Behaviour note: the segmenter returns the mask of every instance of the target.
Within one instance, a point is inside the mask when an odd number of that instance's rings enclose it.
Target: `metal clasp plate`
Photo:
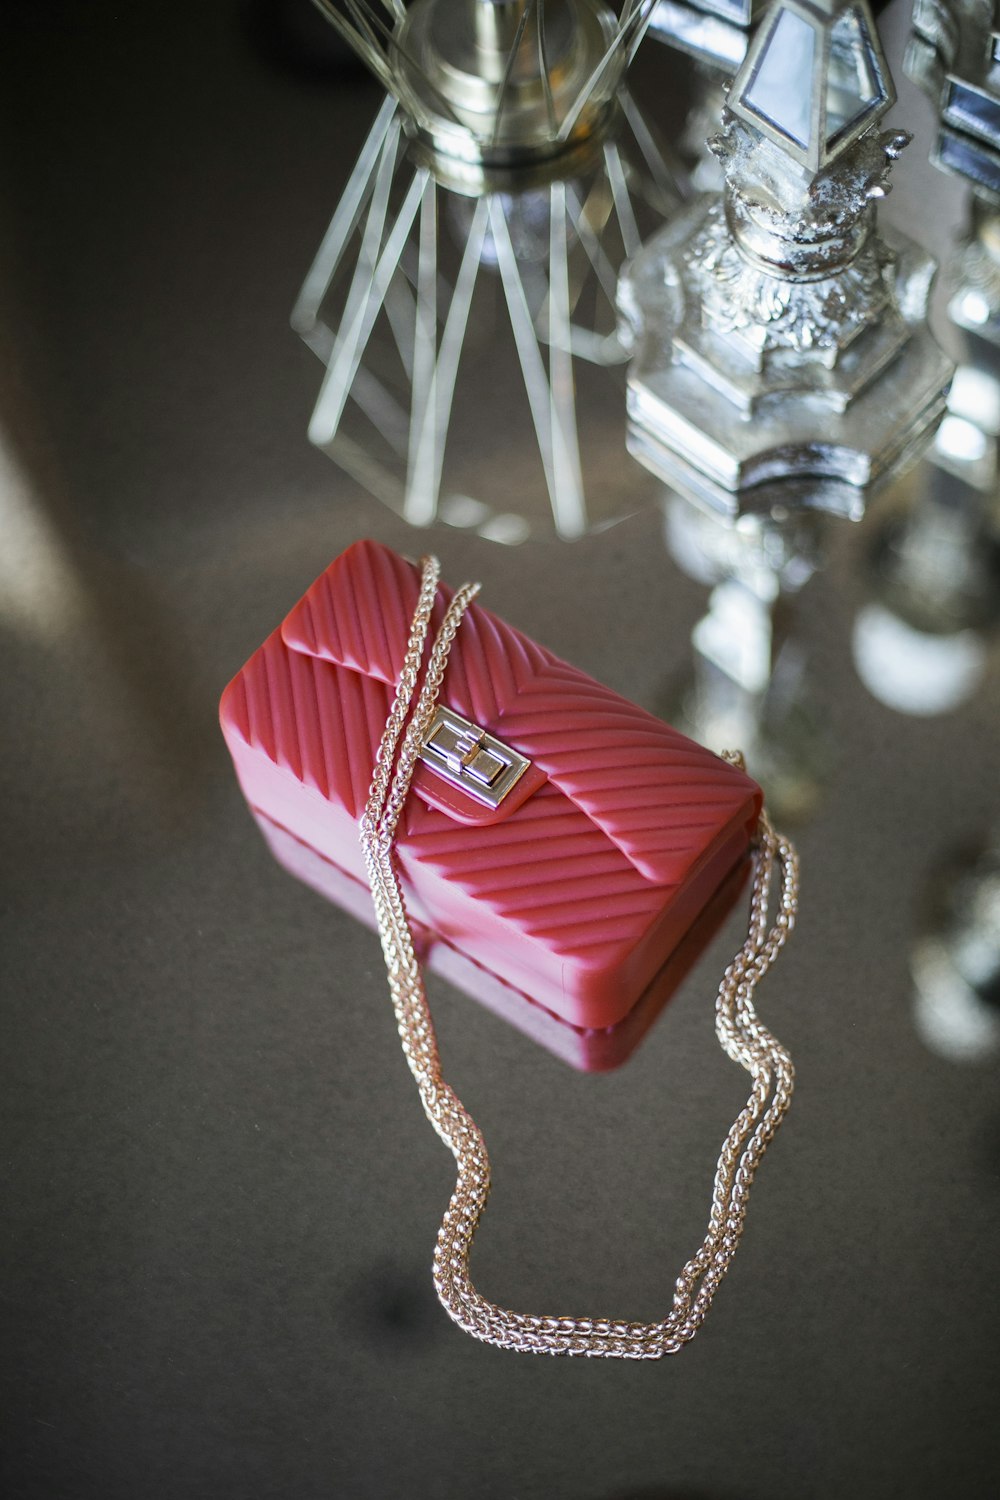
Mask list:
[[[446,780],[489,808],[497,808],[531,764],[529,760],[447,707],[439,706],[424,739],[419,758]]]

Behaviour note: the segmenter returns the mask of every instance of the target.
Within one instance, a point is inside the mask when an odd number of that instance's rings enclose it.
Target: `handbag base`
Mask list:
[[[537,1000],[513,986],[439,935],[411,919],[415,948],[420,962],[568,1065],[581,1072],[608,1072],[621,1066],[632,1055],[726,921],[746,886],[751,860],[745,853],[722,881],[692,926],[626,1015],[614,1024],[603,1028],[580,1027],[560,1017]],[[369,887],[256,808],[253,815],[273,856],[284,869],[368,927],[376,926]]]

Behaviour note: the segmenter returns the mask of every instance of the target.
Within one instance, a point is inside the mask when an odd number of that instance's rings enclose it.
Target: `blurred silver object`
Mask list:
[[[973,187],[968,227],[947,271],[951,290],[949,313],[955,324],[1000,343],[1000,34],[992,0],[914,0],[913,31],[904,64],[909,74],[925,89],[938,113],[938,132],[931,158],[944,170],[965,179]]]
[[[941,126],[934,152],[938,165],[995,194],[1000,194],[1000,34],[992,0],[913,0],[913,32],[904,65],[908,73],[924,88],[938,108]]]
[[[624,438],[620,391],[626,356],[618,337],[614,297],[618,269],[646,231],[679,203],[671,170],[624,86],[625,71],[648,23],[654,0],[626,0],[619,16],[600,0],[418,0],[408,8],[393,0],[389,23],[364,0],[352,0],[347,14],[316,0],[384,84],[388,95],[297,301],[292,324],[325,362],[326,374],[309,429],[309,437],[414,525],[441,519],[508,543],[546,529],[571,538],[636,510],[648,481],[628,473],[618,458]],[[469,402],[486,387],[492,394],[490,409]]]
[[[664,499],[667,549],[681,570],[711,588],[707,611],[693,628],[690,671],[668,706],[668,717],[684,731],[717,752],[738,741],[743,747],[749,769],[765,788],[768,801],[786,821],[800,822],[813,812],[830,769],[829,743],[822,711],[810,686],[807,655],[797,627],[796,597],[823,561],[826,518],[817,512],[775,502],[771,511],[727,517],[675,492]]]
[[[727,86],[746,55],[751,30],[767,7],[767,0],[658,0],[649,28],[649,37],[678,51],[691,60],[690,74],[692,98],[679,144],[682,157],[690,166],[693,185],[700,191],[719,191],[724,183],[721,169],[707,142],[719,131]]]
[[[979,342],[956,372],[947,410],[925,464],[914,474],[914,482],[880,522],[869,555],[870,598],[857,614],[851,644],[858,674],[874,697],[898,712],[925,717],[953,711],[976,694],[990,666],[990,637],[1000,620],[1000,506],[997,483],[1000,430],[1000,385],[993,346]]]
[[[915,1028],[928,1048],[952,1062],[970,1063],[995,1057],[1000,1051],[1000,850],[995,839],[992,843],[947,860],[931,880],[919,933],[910,952],[910,967],[914,985],[913,1010]]]
[[[939,113],[934,158],[944,169],[965,177],[973,187],[968,223],[947,263],[948,307],[960,356],[943,418],[908,502],[886,516],[875,538],[870,558],[871,599],[858,613],[852,638],[857,671],[873,695],[899,712],[923,716],[953,711],[976,693],[990,665],[990,635],[1000,620],[1000,163],[1000,82],[993,5],[956,0],[933,5],[918,0],[905,67],[928,91]]]
[[[896,97],[867,4],[786,0],[767,11],[729,93],[722,134],[711,143],[725,170],[725,189],[694,204],[659,232],[627,266],[619,283],[619,307],[633,348],[628,395],[630,449],[660,478],[735,514],[752,505],[755,486],[798,475],[821,479],[814,504],[838,513],[858,513],[855,492],[909,461],[929,442],[943,409],[951,368],[926,327],[926,305],[935,267],[929,256],[900,234],[878,232],[874,204],[889,191],[888,173],[910,137],[876,128]]]
[[[658,0],[650,24],[651,36],[690,55],[701,65],[731,77],[745,58],[751,30],[767,8],[768,0]]]
[[[475,193],[493,185],[492,172],[558,163],[557,171],[564,174],[567,152],[590,149],[611,111],[625,72],[648,25],[654,0],[625,0],[620,16],[598,0],[416,0],[408,6],[399,0],[376,6],[365,0],[348,0],[342,8],[332,0],[313,1],[361,57],[404,112],[407,131],[442,178]]]

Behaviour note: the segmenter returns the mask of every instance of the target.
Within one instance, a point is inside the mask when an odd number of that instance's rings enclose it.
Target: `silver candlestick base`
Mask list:
[[[853,274],[800,283],[773,276],[742,257],[718,200],[695,204],[657,235],[627,269],[619,287],[619,307],[635,332],[628,387],[629,449],[663,481],[688,487],[700,477],[721,508],[740,509],[747,491],[764,482],[797,474],[843,482],[816,492],[819,503],[837,513],[852,513],[857,490],[918,455],[943,413],[952,367],[929,333],[925,318],[934,265],[929,256],[898,234],[869,244]]]

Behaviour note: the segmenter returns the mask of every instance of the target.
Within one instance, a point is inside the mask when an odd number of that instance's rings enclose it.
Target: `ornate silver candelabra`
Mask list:
[[[629,442],[633,453],[662,479],[730,513],[754,506],[756,487],[792,476],[816,477],[815,506],[857,515],[859,487],[869,486],[919,453],[941,416],[952,368],[926,328],[926,305],[935,265],[922,250],[898,234],[879,233],[874,206],[889,190],[889,172],[909,135],[877,126],[896,98],[868,6],[833,0],[782,0],[762,19],[730,91],[721,135],[711,142],[726,175],[722,194],[707,195],[662,229],[627,266],[619,285],[619,305],[634,352],[628,379]]]

